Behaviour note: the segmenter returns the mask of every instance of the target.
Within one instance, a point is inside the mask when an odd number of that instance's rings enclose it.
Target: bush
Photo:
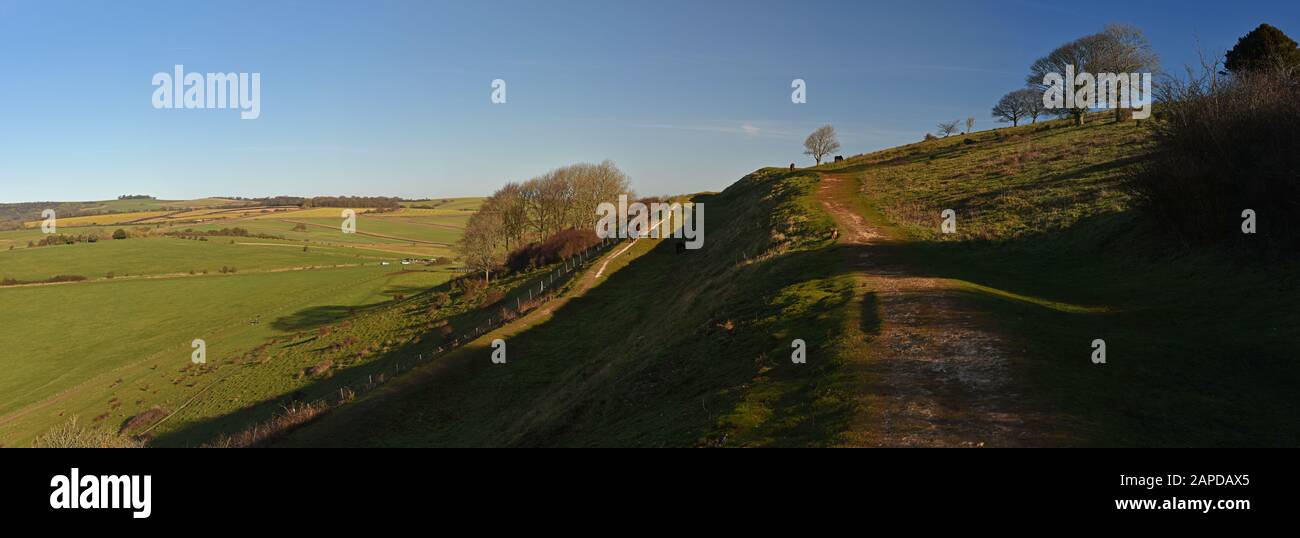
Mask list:
[[[451,298],[449,294],[445,292],[437,291],[439,292],[433,292],[431,296],[431,303],[434,308],[441,308],[451,304]]]
[[[113,232],[112,237],[115,240],[122,240],[127,239],[127,232],[123,229],[118,229]]]
[[[453,283],[453,289],[459,289],[464,297],[471,297],[476,296],[486,289],[486,283],[476,275],[468,275],[460,278]]]
[[[568,229],[553,235],[541,243],[533,243],[513,251],[507,258],[506,265],[511,271],[522,271],[554,263],[573,256],[584,250],[599,244],[601,240],[593,230]]]
[[[320,401],[309,403],[293,401],[265,422],[261,423],[229,436],[222,435],[212,442],[202,446],[216,448],[242,448],[259,446],[269,441],[277,439],[296,428],[314,419],[330,408],[325,402]]]
[[[157,406],[153,407],[134,416],[128,421],[123,428],[123,432],[136,432],[152,426],[167,416],[168,414],[167,410]]]
[[[67,422],[53,428],[33,441],[33,447],[38,448],[137,448],[141,447],[142,443],[126,435],[102,428],[96,427],[85,427],[79,426],[77,416]]]
[[[1167,87],[1156,121],[1151,122],[1154,152],[1129,179],[1131,188],[1151,215],[1189,242],[1203,243],[1241,236],[1242,210],[1255,210],[1258,236],[1266,243],[1295,244],[1300,236],[1300,212],[1295,208],[1300,199],[1300,129],[1300,83],[1293,77],[1267,73],[1242,75],[1215,81],[1212,76],[1188,82],[1175,82]]]
[[[479,307],[485,308],[496,304],[503,300],[505,296],[504,292],[498,289],[493,289],[485,294]]]

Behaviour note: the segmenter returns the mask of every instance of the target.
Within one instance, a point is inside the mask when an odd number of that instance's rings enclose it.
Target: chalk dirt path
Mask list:
[[[922,277],[880,248],[890,241],[844,198],[858,194],[857,179],[824,173],[817,196],[826,210],[834,217],[840,230],[839,243],[857,248],[846,249],[851,267],[860,275],[855,295],[863,320],[860,329],[869,346],[849,363],[863,384],[858,396],[859,411],[846,435],[845,443],[856,446],[933,447],[1032,446],[1059,444],[1045,433],[1047,418],[1026,408],[1009,371],[1009,358],[1016,348],[994,330],[992,321],[945,279]]]

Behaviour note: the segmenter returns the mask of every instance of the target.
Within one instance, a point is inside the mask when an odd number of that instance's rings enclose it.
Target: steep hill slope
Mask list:
[[[718,194],[697,196],[707,207],[705,248],[678,255],[670,241],[639,241],[590,289],[514,332],[489,335],[286,438],[285,445],[706,446],[1294,445],[1300,441],[1296,395],[1297,289],[1294,263],[1255,260],[1232,245],[1196,250],[1173,244],[1143,223],[1121,181],[1128,168],[1143,155],[1141,126],[1097,120],[1082,128],[1051,122],[909,145],[807,170],[762,169]],[[508,341],[508,363],[492,365],[488,341],[499,336]],[[944,209],[954,210],[956,234],[939,233]],[[1090,361],[1096,339],[1106,340],[1107,364]],[[791,362],[795,339],[807,343],[807,363]]]
[[[850,301],[851,280],[842,274],[840,257],[823,247],[831,244],[832,221],[815,207],[816,173],[786,173],[771,169],[755,172],[721,194],[696,197],[706,205],[706,245],[702,250],[676,255],[671,241],[640,240],[607,268],[599,283],[517,334],[492,334],[367,400],[346,406],[291,436],[286,445],[330,445],[819,445],[833,443],[849,417],[851,388],[834,354],[843,335],[839,327]],[[508,363],[492,365],[487,342],[501,335],[507,340]],[[791,340],[798,338],[809,343],[807,364],[791,363]]]

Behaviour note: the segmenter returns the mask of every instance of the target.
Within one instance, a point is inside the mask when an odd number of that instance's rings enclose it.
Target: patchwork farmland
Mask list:
[[[316,365],[311,353],[268,351],[344,318],[361,326],[367,313],[443,284],[463,270],[452,249],[481,198],[410,201],[393,210],[357,207],[357,233],[342,233],[342,207],[255,206],[251,201],[211,198],[185,201],[139,199],[53,204],[60,216],[54,235],[44,233],[38,211],[10,221],[0,236],[0,299],[8,315],[0,331],[0,365],[8,373],[0,379],[0,446],[27,446],[42,432],[73,419],[111,429],[150,430],[147,436],[183,446],[204,443],[216,431],[193,426],[215,416],[236,417],[241,409],[289,396],[308,382],[301,372]],[[399,322],[389,319],[370,328],[358,346],[372,348],[357,361],[371,359],[403,330]],[[196,338],[205,341],[206,363],[196,364],[191,360]]]

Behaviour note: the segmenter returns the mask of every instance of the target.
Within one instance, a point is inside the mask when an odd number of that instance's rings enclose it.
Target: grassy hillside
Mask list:
[[[1054,122],[920,143],[866,155],[821,169],[854,178],[863,212],[891,225],[898,256],[928,275],[952,279],[982,304],[1027,351],[1015,367],[1033,390],[1027,395],[1036,407],[1053,410],[1078,445],[1297,445],[1300,430],[1293,418],[1300,409],[1300,398],[1292,389],[1300,379],[1296,361],[1300,331],[1296,262],[1262,257],[1248,246],[1252,236],[1239,234],[1227,243],[1206,247],[1185,247],[1148,221],[1124,187],[1124,178],[1142,158],[1144,130],[1132,122],[1117,124],[1099,117],[1081,129]],[[1108,342],[1108,364],[1090,364],[1091,342],[1098,337]],[[942,210],[956,210],[957,234],[939,233]]]
[[[848,256],[885,256],[909,273],[951,285],[1011,342],[1009,401],[1050,419],[1049,445],[1295,445],[1300,439],[1296,393],[1297,291],[1295,263],[1255,259],[1240,245],[1186,248],[1146,224],[1123,185],[1124,176],[1143,154],[1141,126],[1096,120],[1082,129],[1051,122],[908,145],[804,171],[761,169],[719,194],[698,196],[707,206],[707,245],[700,251],[676,254],[672,242],[638,241],[599,284],[533,323],[489,336],[295,432],[284,445],[729,446],[817,446],[855,443],[854,428],[872,428],[869,398],[856,398],[869,386],[882,313],[849,265]],[[828,194],[846,201],[888,238],[880,247],[861,254],[832,240],[835,225],[819,205],[816,191],[825,173],[850,178],[846,189]],[[492,365],[487,341],[500,336],[508,341],[508,364]],[[1091,364],[1091,343],[1097,337],[1108,343],[1108,364]],[[791,340],[808,342],[808,364],[791,364]],[[943,209],[957,211],[957,234],[938,232]]]
[[[518,332],[494,334],[428,367],[381,394],[343,408],[288,438],[286,445],[444,445],[571,446],[575,445],[710,446],[824,445],[834,442],[850,411],[844,395],[850,390],[834,350],[844,346],[840,325],[848,313],[850,278],[839,273],[840,257],[830,249],[831,224],[811,199],[818,175],[767,170],[755,172],[721,194],[696,197],[707,206],[705,249],[676,255],[671,241],[640,240],[612,266],[599,284]],[[508,364],[492,365],[486,341],[499,336],[507,341]],[[809,342],[808,364],[791,364],[791,341],[797,338]]]

